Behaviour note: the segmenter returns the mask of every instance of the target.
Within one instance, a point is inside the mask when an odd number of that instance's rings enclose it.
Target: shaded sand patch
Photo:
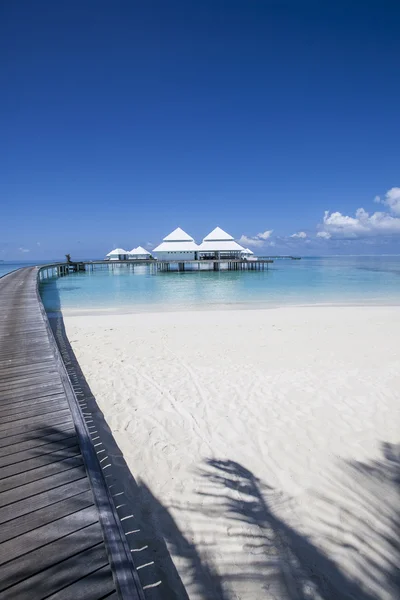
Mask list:
[[[169,549],[190,599],[259,600],[310,598],[329,600],[344,598],[391,600],[400,596],[398,565],[400,561],[399,539],[400,345],[400,309],[396,307],[306,307],[265,310],[193,312],[73,317],[65,317],[66,331],[81,367],[127,461]]]

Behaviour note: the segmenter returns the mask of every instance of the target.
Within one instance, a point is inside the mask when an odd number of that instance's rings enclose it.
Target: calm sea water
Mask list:
[[[6,274],[22,267],[38,265],[43,264],[47,264],[52,261],[32,262],[24,261],[26,262],[18,261],[13,261],[9,262],[0,262],[0,277]]]
[[[62,310],[66,312],[107,311],[117,312],[166,309],[199,308],[211,306],[251,307],[308,304],[400,304],[400,257],[341,257],[309,258],[298,261],[276,260],[267,272],[209,272],[165,273],[151,274],[146,267],[135,268],[135,272],[122,265],[92,272],[72,274],[63,278],[46,281],[41,285],[41,292],[47,310],[51,312]]]

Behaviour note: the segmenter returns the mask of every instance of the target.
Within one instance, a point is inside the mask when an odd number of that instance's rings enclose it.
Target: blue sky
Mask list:
[[[400,183],[399,110],[400,2],[350,2],[241,0],[157,1],[72,0],[68,2],[5,0],[0,7],[0,257],[7,260],[59,258],[68,252],[77,257],[100,257],[113,247],[156,243],[178,225],[199,240],[217,225],[252,245],[259,252],[293,252],[305,254],[400,252]]]

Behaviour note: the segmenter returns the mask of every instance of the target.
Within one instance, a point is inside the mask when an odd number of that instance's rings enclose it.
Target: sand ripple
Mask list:
[[[393,307],[335,308],[321,307],[266,310],[71,317],[65,319],[68,336],[86,377],[136,479],[164,537],[191,600],[272,600],[277,598],[334,600],[344,598],[393,600],[400,596],[398,535],[400,527],[399,503],[400,347],[400,309]],[[175,598],[174,590],[164,588],[164,598]]]

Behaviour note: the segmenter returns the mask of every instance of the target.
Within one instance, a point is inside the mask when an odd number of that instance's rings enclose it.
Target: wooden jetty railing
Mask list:
[[[125,600],[144,600],[144,594],[132,559],[132,555],[106,481],[105,468],[100,462],[89,426],[90,419],[79,402],[69,379],[38,292],[38,275],[55,268],[62,275],[62,263],[43,267],[24,268],[0,278],[0,599],[36,600],[53,597],[59,600],[114,598]]]
[[[207,259],[197,260],[183,260],[179,259],[173,260],[140,259],[134,260],[99,260],[89,261],[52,263],[41,267],[39,275],[40,280],[56,276],[64,276],[72,272],[87,271],[92,271],[98,268],[115,268],[123,265],[131,267],[133,270],[137,266],[148,266],[152,272],[194,271],[208,271],[212,270],[217,271],[231,270],[240,271],[261,271],[268,270],[270,264],[274,262],[272,259],[262,259],[254,260],[225,258],[219,259]]]

